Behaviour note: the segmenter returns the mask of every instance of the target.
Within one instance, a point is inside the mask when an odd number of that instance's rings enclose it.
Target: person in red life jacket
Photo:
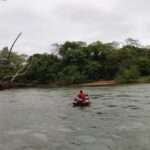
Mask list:
[[[85,102],[87,99],[88,101],[88,96],[89,95],[85,94],[81,89],[80,92],[78,96],[78,99],[79,97],[80,101]]]

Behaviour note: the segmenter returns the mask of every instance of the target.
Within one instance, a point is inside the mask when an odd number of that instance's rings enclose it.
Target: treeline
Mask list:
[[[8,80],[12,80],[11,79],[16,72],[23,66],[23,64],[26,60],[27,59],[27,55],[19,55],[18,53],[14,52],[10,53],[9,49],[8,47],[4,47],[1,51],[0,49],[0,81]],[[10,59],[9,57],[10,55]]]
[[[68,41],[63,44],[55,44],[55,49],[54,53],[50,54],[36,54],[32,56],[27,60],[27,64],[21,76],[15,80],[18,81],[44,83],[69,84],[73,84],[86,82],[104,79],[107,80],[115,80],[126,83],[132,82],[136,82],[142,80],[149,81],[150,69],[150,48],[142,46],[137,41],[132,39],[127,39],[126,44],[120,47],[118,43],[103,43],[99,41],[89,44],[82,42],[70,42]]]

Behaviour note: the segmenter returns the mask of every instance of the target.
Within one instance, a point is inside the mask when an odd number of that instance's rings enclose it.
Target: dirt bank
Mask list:
[[[100,81],[96,81],[87,83],[79,84],[82,86],[89,86],[91,87],[94,86],[92,87],[96,86],[100,86],[111,85],[115,85],[118,83],[114,80],[98,80]]]

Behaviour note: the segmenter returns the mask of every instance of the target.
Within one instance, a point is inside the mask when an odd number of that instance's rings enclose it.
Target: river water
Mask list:
[[[139,85],[127,85],[121,86],[99,87],[83,88],[90,96],[93,104],[87,108],[72,108],[72,100],[79,90],[78,88],[66,88],[44,89],[35,88],[27,89],[8,90],[0,92],[0,150],[149,150],[150,148],[150,84],[143,84]]]

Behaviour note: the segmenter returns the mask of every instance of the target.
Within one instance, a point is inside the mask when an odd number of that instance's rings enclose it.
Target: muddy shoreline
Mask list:
[[[70,85],[64,84],[59,84],[53,83],[55,84],[50,83],[52,84],[44,83],[46,84],[38,83],[23,83],[7,82],[0,82],[0,90],[10,89],[17,88],[23,88],[38,87],[40,88],[44,87],[42,88],[57,87],[62,87],[66,86],[77,87],[94,87],[98,86],[117,85],[117,82],[113,80],[101,80],[97,81],[91,82],[79,84],[68,84]]]

